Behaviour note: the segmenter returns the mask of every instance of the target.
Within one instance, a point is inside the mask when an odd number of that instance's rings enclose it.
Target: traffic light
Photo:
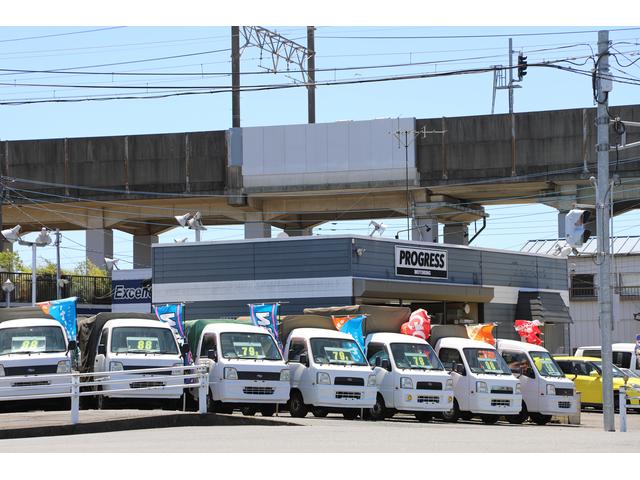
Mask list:
[[[589,239],[591,232],[583,227],[589,221],[590,215],[589,211],[578,209],[572,209],[566,214],[565,221],[565,237],[568,245],[574,248],[580,247]]]
[[[523,78],[527,73],[526,71],[527,67],[527,57],[522,54],[521,53],[518,57],[518,76],[519,80],[522,80]]]

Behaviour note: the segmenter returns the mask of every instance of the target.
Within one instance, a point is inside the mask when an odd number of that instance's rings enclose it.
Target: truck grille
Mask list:
[[[508,387],[496,386],[491,388],[491,393],[494,394],[513,394],[513,387]]]
[[[274,381],[278,381],[280,378],[280,372],[269,372],[247,371],[238,371],[238,380],[260,380],[267,381],[265,380]]]
[[[420,382],[417,382],[416,387],[416,389],[421,390],[442,390],[442,383],[438,382],[424,381]]]
[[[338,399],[360,399],[361,397],[361,393],[359,392],[340,392],[340,391],[335,393],[335,398]]]
[[[53,374],[57,373],[57,363],[52,365],[21,366],[15,367],[5,367],[5,376],[19,376],[28,375],[49,374]]]
[[[419,395],[417,398],[417,402],[420,403],[439,403],[441,399],[437,396],[433,396]]]
[[[555,391],[557,396],[573,396],[574,392],[573,393],[573,389],[569,388],[556,388]]]
[[[558,401],[558,407],[561,408],[567,408],[565,409],[571,408],[571,402],[560,401],[559,403]]]
[[[11,383],[12,387],[22,387],[37,386],[41,386],[50,385],[51,381],[25,381],[23,382],[17,382]]]
[[[134,382],[130,383],[130,388],[135,389],[147,388],[152,387],[164,387],[165,383],[164,382],[154,381],[141,381],[139,382]]]
[[[260,387],[248,386],[243,388],[243,393],[250,395],[271,395],[274,393],[274,389],[271,387]]]
[[[491,402],[491,406],[504,407],[508,407],[511,405],[511,401],[510,400],[502,399],[492,399]]]
[[[364,386],[364,380],[363,378],[353,377],[335,377],[334,383],[335,385],[352,386]]]

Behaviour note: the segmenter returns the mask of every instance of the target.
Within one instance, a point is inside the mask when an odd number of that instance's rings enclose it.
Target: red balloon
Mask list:
[[[418,309],[412,313],[408,321],[402,325],[400,331],[404,334],[418,337],[427,340],[430,335],[430,318],[427,312],[423,309]]]

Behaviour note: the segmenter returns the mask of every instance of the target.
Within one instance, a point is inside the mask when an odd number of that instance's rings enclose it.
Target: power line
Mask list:
[[[113,27],[107,27],[88,30],[61,33],[57,34],[50,34],[37,36],[16,38],[12,39],[4,39],[0,40],[0,43],[5,43],[37,39],[66,36],[81,34],[110,30],[126,28],[125,26],[115,26]]]

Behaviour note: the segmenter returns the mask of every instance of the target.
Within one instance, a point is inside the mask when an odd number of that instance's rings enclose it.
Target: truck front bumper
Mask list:
[[[480,393],[473,393],[470,397],[470,411],[477,414],[511,415],[520,414],[522,402],[522,396],[518,394],[502,394]]]
[[[212,394],[212,398],[217,401],[232,403],[245,403],[284,404],[289,400],[290,390],[290,383],[287,381],[265,381],[243,380],[225,380],[209,384]]]
[[[167,378],[167,374],[162,376],[146,374],[147,375],[120,375],[112,377],[113,383],[103,385],[104,395],[110,398],[138,398],[161,399],[179,399],[183,392],[184,381],[182,378],[176,379]]]
[[[415,411],[442,412],[450,410],[453,406],[453,401],[454,395],[453,391],[447,390],[438,391],[406,389],[394,390],[394,408],[401,411]]]
[[[71,394],[71,376],[65,376],[58,379],[51,375],[40,377],[37,375],[21,376],[0,377],[0,397],[17,397],[24,396],[41,395],[45,396],[61,394]]]
[[[305,403],[315,406],[333,408],[371,408],[375,405],[377,392],[377,388],[360,386],[356,387],[337,385],[316,385],[303,391],[303,395]]]
[[[540,413],[544,415],[574,415],[577,411],[577,402],[574,396],[545,395],[545,396],[541,398],[539,403]]]

